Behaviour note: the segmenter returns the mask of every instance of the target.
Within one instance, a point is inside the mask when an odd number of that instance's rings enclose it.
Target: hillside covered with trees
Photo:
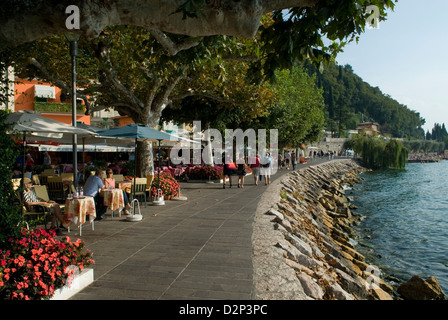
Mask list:
[[[368,121],[375,122],[380,125],[380,130],[383,134],[398,138],[424,139],[425,133],[422,127],[425,123],[425,119],[422,118],[418,112],[411,110],[406,106],[401,104],[388,95],[384,93],[377,87],[373,87],[356,74],[350,65],[340,66],[333,64],[327,65],[322,73],[317,70],[313,65],[307,64],[306,67],[310,74],[316,74],[317,85],[323,89],[323,93],[325,104],[325,117],[327,124],[327,130],[332,132],[335,137],[344,137],[345,130],[355,130],[358,123]]]

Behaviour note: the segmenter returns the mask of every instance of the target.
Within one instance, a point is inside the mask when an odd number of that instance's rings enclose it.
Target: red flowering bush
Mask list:
[[[191,180],[209,180],[209,176],[211,180],[219,180],[223,178],[223,171],[222,167],[202,166],[204,167],[196,167],[190,170],[190,172],[188,175]]]
[[[152,182],[151,189],[151,193],[154,198],[157,194],[157,189],[160,188],[165,196],[170,195],[174,196],[174,197],[178,195],[178,191],[180,187],[179,183],[170,175],[166,173],[161,172],[160,175],[160,184],[159,182],[159,178],[158,174],[155,174]]]
[[[56,239],[54,231],[48,232],[42,229],[30,230],[23,228],[20,235],[17,239],[8,239],[9,249],[0,249],[0,299],[16,299],[33,300],[50,299],[54,294],[55,290],[67,284],[70,285],[70,279],[73,275],[76,269],[81,269],[95,262],[91,259],[92,254],[89,250],[85,250],[85,245],[79,238],[76,242],[72,242],[68,236],[60,241]]]

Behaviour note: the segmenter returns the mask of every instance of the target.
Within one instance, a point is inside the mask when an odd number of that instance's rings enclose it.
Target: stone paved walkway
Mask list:
[[[113,218],[109,215],[104,219],[95,223],[94,232],[87,226],[83,227],[81,238],[93,253],[94,283],[73,297],[72,300],[109,300],[116,299],[187,300],[223,299],[230,300],[253,300],[252,234],[254,217],[262,192],[269,192],[269,188],[262,183],[255,187],[253,176],[246,176],[244,189],[237,188],[235,176],[233,188],[222,189],[222,184],[190,183],[181,183],[183,194],[188,197],[187,201],[166,201],[166,206],[141,206],[143,220],[139,222],[129,222],[117,216]],[[277,179],[290,171],[280,169],[273,179]],[[79,230],[74,230],[66,234],[75,239],[79,236]],[[299,168],[318,163],[312,162]]]

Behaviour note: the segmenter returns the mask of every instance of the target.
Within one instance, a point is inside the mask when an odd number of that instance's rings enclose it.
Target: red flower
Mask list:
[[[95,263],[91,258],[91,252],[83,250],[84,244],[79,238],[74,244],[68,237],[61,241],[56,240],[54,237],[55,233],[39,229],[31,231],[23,228],[20,239],[9,239],[11,249],[5,251],[0,248],[0,299],[46,299],[51,297],[54,293],[54,288],[63,286],[66,282],[67,275],[63,272],[66,267],[73,265],[82,269],[90,264]],[[30,284],[38,286],[43,289],[36,290]],[[31,284],[30,279],[34,280]]]

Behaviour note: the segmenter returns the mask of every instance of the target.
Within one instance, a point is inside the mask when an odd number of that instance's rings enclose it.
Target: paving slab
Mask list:
[[[269,186],[265,186],[263,181],[256,187],[252,176],[246,176],[244,188],[239,188],[235,185],[231,188],[223,189],[221,184],[196,183],[181,182],[181,188],[188,201],[166,201],[164,206],[141,205],[142,220],[138,222],[129,222],[123,217],[109,215],[104,219],[95,223],[95,231],[88,227],[83,227],[81,238],[93,253],[94,282],[89,286],[71,298],[71,300],[211,300],[219,299],[234,300],[252,300],[253,296],[252,234],[254,219],[258,203],[264,192],[269,192]],[[279,170],[272,180],[277,179],[292,171],[288,170]],[[79,238],[79,230],[63,233],[74,239]],[[317,163],[313,162],[306,165],[300,165],[299,169]]]

